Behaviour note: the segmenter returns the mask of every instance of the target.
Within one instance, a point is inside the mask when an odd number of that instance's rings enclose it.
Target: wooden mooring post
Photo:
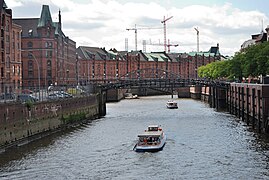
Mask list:
[[[227,96],[228,102],[227,101],[229,112],[239,118],[243,121],[248,125],[249,125],[258,132],[262,132],[269,133],[269,117],[268,119],[269,113],[269,85],[263,84],[253,84],[235,83],[231,83],[228,92],[228,98]]]

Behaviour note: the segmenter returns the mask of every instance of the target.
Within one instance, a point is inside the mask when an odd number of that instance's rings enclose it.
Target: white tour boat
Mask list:
[[[169,109],[177,109],[178,107],[177,102],[175,102],[171,100],[169,100],[168,102],[167,100],[166,107]]]
[[[143,133],[139,134],[138,135],[139,140],[138,141],[134,148],[135,151],[138,152],[154,152],[162,150],[165,145],[166,141],[166,137],[161,127],[157,125],[149,125],[147,131],[146,129]]]

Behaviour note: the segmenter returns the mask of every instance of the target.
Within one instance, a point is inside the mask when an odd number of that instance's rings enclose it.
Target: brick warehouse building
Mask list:
[[[19,49],[20,49],[21,39],[21,26],[18,25],[13,23],[12,18],[12,10],[8,8],[5,2],[6,1],[0,0],[0,4],[1,8],[0,11],[1,19],[0,17],[1,33],[1,48],[0,73],[1,77],[0,82],[0,93],[8,93],[17,91],[17,90],[21,85],[22,81],[21,80],[21,55]]]
[[[78,83],[83,84],[95,80],[106,80],[122,78],[197,78],[197,69],[198,67],[220,59],[219,47],[212,47],[208,52],[172,53],[159,52],[145,53],[141,51],[133,51],[129,52],[113,49],[107,50],[103,48],[79,46],[76,50],[76,43],[63,34],[62,30],[61,11],[58,15],[59,22],[53,22],[48,5],[43,5],[40,18],[24,18],[12,19],[12,11],[7,8],[3,1],[2,15],[5,14],[5,24],[1,23],[2,27],[2,47],[1,80],[1,91],[9,92],[23,85],[24,88],[31,88],[36,89],[46,87],[52,84],[57,85],[74,85]],[[12,32],[9,28],[12,27]]]
[[[86,84],[91,81],[98,80],[107,81],[114,80],[119,78],[123,79],[128,78],[172,78],[194,79],[198,78],[197,71],[198,67],[202,66],[220,59],[219,46],[211,47],[209,51],[204,52],[176,53],[155,52],[147,53],[140,51],[133,51],[129,52],[125,51],[118,51],[115,49],[106,50],[102,48],[81,46],[77,48],[79,80],[80,84]]]
[[[22,27],[22,45],[21,49],[22,59],[22,71],[23,87],[29,87],[34,89],[39,87],[47,87],[52,84],[57,85],[75,84],[77,80],[76,79],[76,43],[64,34],[62,30],[61,14],[60,10],[58,16],[59,22],[53,22],[51,16],[50,11],[48,5],[43,5],[40,18],[31,18],[13,19],[14,22]]]

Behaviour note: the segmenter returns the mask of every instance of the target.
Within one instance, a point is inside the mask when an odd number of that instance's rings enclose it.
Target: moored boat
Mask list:
[[[131,93],[125,93],[125,99],[138,99],[138,95],[134,95]]]
[[[156,152],[162,150],[165,145],[166,141],[166,136],[161,127],[157,125],[150,125],[147,130],[140,134],[138,134],[138,141],[133,149],[137,152]]]
[[[177,109],[178,107],[177,102],[175,102],[171,100],[169,100],[168,102],[167,100],[166,107],[169,109]]]

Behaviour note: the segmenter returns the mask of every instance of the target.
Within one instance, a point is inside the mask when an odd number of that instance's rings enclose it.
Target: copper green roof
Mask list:
[[[208,56],[213,57],[215,56],[215,53],[205,52],[189,52],[188,55],[193,57],[194,56],[198,55],[199,56],[203,56],[204,54],[204,57],[210,57]]]
[[[162,62],[166,62],[171,58],[167,57],[163,52],[158,53],[155,52],[151,53],[144,53],[145,55],[148,59],[148,61],[155,61]]]
[[[1,6],[5,9],[6,8],[8,8],[5,2],[6,1],[3,1],[3,5]]]
[[[47,23],[51,23],[49,24],[53,25],[51,16],[50,12],[49,7],[48,5],[43,5],[42,8],[41,16],[38,22],[38,27],[43,27],[47,25]]]

